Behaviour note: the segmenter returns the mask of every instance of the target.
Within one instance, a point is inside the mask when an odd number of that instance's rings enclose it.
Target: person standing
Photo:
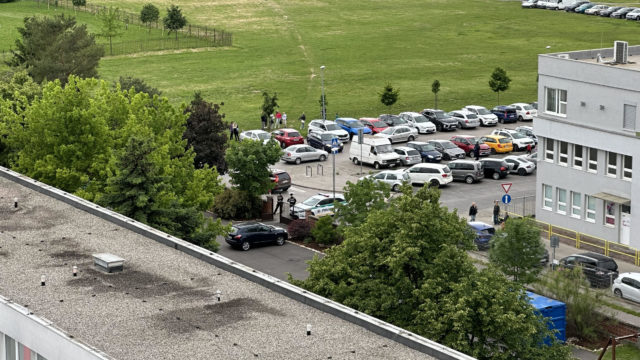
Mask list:
[[[230,138],[228,139],[233,140],[234,134],[234,124],[236,123],[232,122],[231,121],[229,130],[230,132]]]
[[[527,148],[527,153],[530,155],[532,152],[532,146],[531,144],[527,144],[526,150]]]
[[[493,219],[494,225],[498,225],[499,224],[499,220],[500,208],[498,200],[495,200],[494,203],[493,215]]]
[[[261,116],[262,130],[266,130],[265,129],[267,125],[267,115],[263,112]]]
[[[472,221],[472,222],[476,220],[476,217],[478,210],[477,206],[475,202],[472,202],[471,207],[470,205],[469,211],[470,221]]]
[[[238,140],[239,142],[239,130],[238,126],[236,122],[234,122],[233,125],[233,136],[237,142]]]
[[[270,131],[274,125],[275,119],[273,112],[272,115],[271,113],[269,119],[269,123],[268,127]]]
[[[275,209],[273,213],[274,215],[280,211],[280,215],[282,214],[282,210],[284,199],[282,193],[280,192],[277,197],[277,204]]]
[[[283,127],[285,127],[286,129],[287,123],[287,116],[286,112],[283,112],[282,117],[282,123]]]
[[[294,212],[295,205],[297,201],[294,196],[292,192],[290,195],[290,197],[288,200],[290,210],[290,214],[293,218],[295,210]]]
[[[476,142],[473,150],[476,162],[477,161],[479,160],[480,152],[480,146],[479,141],[476,140]]]
[[[305,126],[306,117],[304,112],[303,112],[299,119],[301,123],[300,130],[303,130]]]
[[[275,116],[275,126],[276,128],[280,128],[280,126],[282,118],[282,114],[278,111]]]

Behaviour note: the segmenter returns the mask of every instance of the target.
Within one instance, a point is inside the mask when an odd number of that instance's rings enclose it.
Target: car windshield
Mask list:
[[[451,142],[442,142],[441,145],[446,149],[452,149],[459,148],[456,145]]]
[[[428,144],[426,144],[418,146],[419,150],[425,152],[430,151],[434,151],[435,149],[436,148],[432,145]]]
[[[444,172],[447,173],[451,173],[451,171],[449,167],[448,166],[444,166],[443,169]]]
[[[418,115],[413,117],[414,122],[419,123],[425,123],[430,121],[425,117],[422,115]]]
[[[492,113],[485,108],[478,108],[477,111],[479,115],[488,115]]]
[[[418,156],[421,155],[417,152],[419,151],[414,150],[408,150],[407,153],[407,155],[412,156]]]
[[[616,263],[612,260],[605,260],[600,263],[600,267],[611,271],[616,271],[618,268]]]
[[[395,129],[396,128],[390,127],[386,128],[385,130],[381,131],[381,133],[391,135],[394,133]]]
[[[507,138],[501,138],[500,140],[499,138],[499,143],[503,144],[510,143],[512,142]]]
[[[271,138],[270,134],[266,133],[257,133],[258,138],[262,140],[267,140]]]
[[[515,132],[510,135],[515,139],[522,139],[527,138],[526,136],[517,132]]]
[[[447,119],[449,116],[443,111],[435,111],[434,114],[435,118],[438,119]]]
[[[386,144],[382,145],[379,145],[375,146],[377,153],[389,153],[393,152],[393,150],[390,144]]]
[[[371,121],[371,125],[377,128],[387,128],[388,126],[385,122],[378,120],[374,121]]]
[[[351,128],[360,128],[364,127],[364,125],[358,121],[352,121],[345,124]]]
[[[314,206],[319,203],[322,199],[325,199],[322,197],[312,197],[307,199],[301,204],[309,206]]]
[[[473,114],[468,114],[465,116],[469,119],[476,119],[478,118],[477,115]]]
[[[289,132],[288,135],[290,137],[301,137],[300,133],[296,132]]]
[[[470,144],[474,145],[479,141],[476,138],[472,137],[470,138],[466,138],[469,142]]]
[[[332,139],[335,135],[326,133],[322,133],[324,134],[321,134],[321,140],[326,141],[331,141]]]
[[[327,130],[330,131],[338,130],[342,129],[336,124],[332,123],[331,124],[327,124],[325,125]]]

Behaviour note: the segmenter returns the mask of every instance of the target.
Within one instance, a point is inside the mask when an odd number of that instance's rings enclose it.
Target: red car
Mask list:
[[[467,156],[472,156],[475,145],[478,140],[476,137],[468,135],[459,135],[451,137],[450,141],[452,142],[463,150],[464,150]],[[480,142],[480,149],[479,156],[487,156],[491,154],[491,150],[489,146],[482,142]]]
[[[389,127],[388,126],[385,122],[377,118],[360,118],[359,121],[365,126],[372,130],[372,133],[375,134],[379,133],[384,130]]]
[[[304,139],[298,131],[294,129],[286,128],[284,129],[279,129],[272,132],[272,137],[279,142],[282,148],[288,147],[292,145],[300,144],[304,144]]]

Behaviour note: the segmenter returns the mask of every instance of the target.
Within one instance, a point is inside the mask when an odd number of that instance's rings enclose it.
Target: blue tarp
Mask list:
[[[548,325],[549,329],[554,329],[559,331],[555,334],[557,339],[564,342],[566,341],[566,304],[560,301],[542,296],[531,292],[527,292],[530,303],[543,317],[549,318],[549,322]]]

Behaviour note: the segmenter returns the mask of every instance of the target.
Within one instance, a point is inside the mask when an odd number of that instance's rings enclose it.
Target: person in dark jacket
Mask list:
[[[264,113],[263,112],[261,116],[262,130],[265,130],[267,126],[267,115]]]
[[[478,210],[477,206],[475,202],[472,202],[471,207],[470,205],[469,211],[470,221],[472,221],[472,222],[476,220],[476,217]]]
[[[273,213],[274,214],[278,213],[278,209],[280,211],[280,215],[282,214],[282,210],[284,199],[282,193],[279,193],[277,197],[277,204],[275,209]]]
[[[477,161],[479,160],[480,152],[480,146],[479,141],[476,141],[476,143],[473,150],[476,162]]]
[[[292,217],[294,214],[294,208],[297,201],[294,196],[292,192],[288,201],[290,209],[290,213]]]
[[[493,219],[494,225],[498,225],[499,224],[499,220],[500,208],[498,200],[495,200],[494,203],[493,215]]]

